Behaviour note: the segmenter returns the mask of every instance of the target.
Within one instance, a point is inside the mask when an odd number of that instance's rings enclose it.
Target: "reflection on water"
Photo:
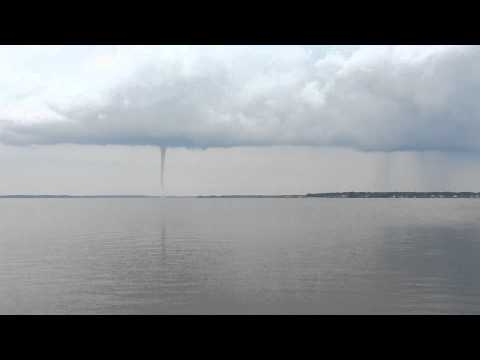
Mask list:
[[[164,224],[162,224],[161,237],[161,246],[162,260],[165,261],[166,259],[167,254],[166,245],[166,228]]]
[[[301,313],[480,313],[480,261],[480,201],[453,199],[49,199],[12,199],[0,201],[0,293],[0,313]]]

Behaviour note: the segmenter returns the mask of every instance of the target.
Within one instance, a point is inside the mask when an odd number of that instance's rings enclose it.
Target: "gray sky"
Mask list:
[[[165,183],[168,194],[295,193],[326,191],[437,190],[479,191],[478,140],[480,103],[477,99],[480,89],[480,48],[476,46],[0,46],[0,160],[3,166],[0,193],[156,194],[160,192],[160,146],[168,146]]]

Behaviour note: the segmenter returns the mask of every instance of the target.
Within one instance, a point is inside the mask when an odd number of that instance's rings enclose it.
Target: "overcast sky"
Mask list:
[[[0,193],[156,194],[160,192],[160,146],[167,147],[165,185],[168,194],[297,193],[328,191],[449,190],[480,191],[479,139],[480,47],[476,46],[0,46],[0,162],[2,166]]]

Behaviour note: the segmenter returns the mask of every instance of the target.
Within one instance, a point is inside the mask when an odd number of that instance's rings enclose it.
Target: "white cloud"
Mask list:
[[[476,136],[479,126],[480,105],[476,98],[480,88],[480,48],[475,46],[371,46],[334,48],[291,46],[160,46],[71,47],[0,48],[0,75],[6,79],[0,90],[0,141],[12,144],[49,144],[60,143],[158,145],[185,147],[208,147],[266,145],[317,145],[344,146],[362,150],[479,150]],[[25,98],[14,96],[21,93],[29,95]]]

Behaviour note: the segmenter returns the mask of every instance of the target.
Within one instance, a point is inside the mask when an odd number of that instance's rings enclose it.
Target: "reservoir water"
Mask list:
[[[113,198],[109,199],[0,199],[0,313],[6,314],[480,314],[480,199],[279,199]]]

